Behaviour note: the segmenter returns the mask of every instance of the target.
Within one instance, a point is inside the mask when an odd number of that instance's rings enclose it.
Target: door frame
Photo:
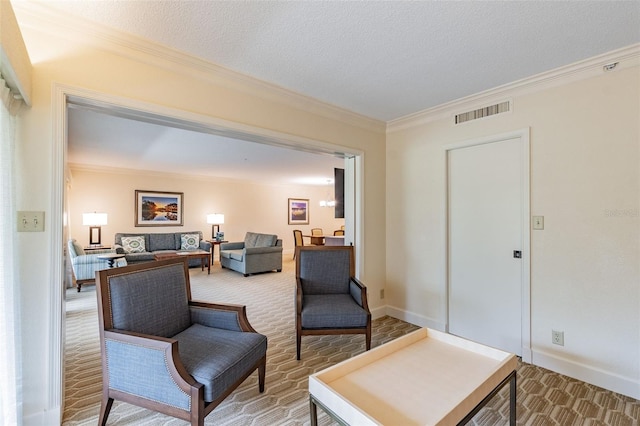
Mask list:
[[[47,390],[48,408],[59,410],[53,417],[61,420],[64,407],[64,336],[65,318],[64,257],[63,248],[65,244],[64,236],[66,231],[65,218],[66,206],[64,200],[66,189],[68,104],[74,104],[89,107],[108,107],[112,113],[137,113],[140,120],[153,120],[156,124],[169,123],[186,129],[204,132],[215,132],[228,136],[281,147],[354,158],[350,179],[353,186],[353,207],[350,212],[345,211],[345,215],[351,215],[347,222],[354,224],[349,236],[357,247],[364,247],[364,180],[365,154],[363,150],[285,133],[143,101],[104,93],[62,83],[54,82],[52,86],[52,147],[51,218],[52,227],[50,240],[52,261],[51,291],[48,303],[49,309],[49,350]],[[364,249],[359,249],[356,255],[356,275],[361,276],[364,272]]]
[[[450,264],[450,252],[449,193],[450,189],[449,174],[449,154],[451,150],[498,142],[511,139],[518,139],[523,146],[523,154],[521,166],[521,183],[522,197],[521,201],[522,213],[522,221],[521,238],[522,242],[521,281],[521,351],[523,361],[530,363],[532,359],[531,338],[531,298],[530,275],[530,259],[531,253],[530,234],[531,230],[530,215],[530,128],[528,127],[520,130],[451,143],[444,146],[445,194],[445,256],[446,260],[445,271],[445,296],[444,300],[445,324],[445,330],[449,333],[449,306],[450,284],[449,270]]]

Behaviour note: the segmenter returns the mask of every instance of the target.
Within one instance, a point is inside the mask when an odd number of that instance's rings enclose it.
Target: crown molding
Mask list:
[[[402,117],[387,122],[387,134],[400,131],[442,119],[452,118],[455,114],[478,108],[484,105],[488,105],[526,94],[535,92],[604,74],[603,65],[618,62],[616,69],[607,73],[614,73],[622,69],[640,66],[640,42],[629,46],[608,52],[594,57],[561,67],[475,94]]]
[[[20,1],[14,3],[14,9],[18,11],[21,18],[20,26],[55,37],[86,44],[135,61],[162,68],[175,73],[186,74],[192,78],[234,89],[268,101],[275,102],[299,110],[366,130],[379,133],[385,133],[386,123],[316,99],[238,72],[160,44],[93,22],[78,19],[63,13],[43,3],[34,1]]]

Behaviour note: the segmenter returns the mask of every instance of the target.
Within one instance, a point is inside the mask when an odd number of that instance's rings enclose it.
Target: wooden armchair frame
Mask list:
[[[239,327],[244,332],[256,332],[250,324],[246,315],[246,307],[241,305],[221,304],[192,301],[189,280],[189,273],[187,259],[170,259],[160,261],[143,263],[121,268],[103,270],[98,272],[96,282],[99,301],[98,306],[103,379],[102,398],[98,424],[105,425],[114,400],[126,402],[188,421],[193,425],[203,425],[205,417],[215,408],[253,372],[258,368],[259,392],[263,392],[265,387],[266,355],[260,359],[238,380],[213,401],[204,403],[204,385],[196,381],[186,370],[180,358],[178,350],[178,341],[174,339],[113,329],[113,322],[111,316],[111,304],[108,281],[111,276],[136,272],[152,267],[161,267],[182,262],[186,278],[189,307],[196,307],[236,313]],[[163,351],[168,369],[173,382],[190,398],[190,410],[186,410],[142,397],[119,391],[110,387],[107,361],[106,344],[108,340],[125,344]]]
[[[296,247],[296,330],[297,360],[301,359],[301,342],[302,336],[319,335],[365,334],[365,343],[367,352],[371,347],[371,314],[368,306],[366,286],[355,277],[355,261],[354,257],[353,246],[306,246],[302,247]],[[323,250],[350,251],[350,285],[353,284],[357,286],[360,292],[360,296],[362,303],[361,307],[367,312],[367,321],[365,327],[343,328],[320,328],[306,329],[302,327],[303,290],[300,275],[299,276],[301,258],[300,253],[303,251],[313,251],[316,250]]]

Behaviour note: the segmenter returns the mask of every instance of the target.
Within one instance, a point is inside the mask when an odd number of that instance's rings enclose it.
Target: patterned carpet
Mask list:
[[[257,373],[253,374],[204,420],[209,425],[309,425],[308,376],[364,351],[364,336],[312,336],[303,338],[301,361],[296,361],[293,301],[295,284],[294,277],[294,263],[286,256],[282,273],[261,274],[244,278],[241,274],[221,269],[217,262],[210,275],[195,268],[191,269],[192,294],[196,300],[245,304],[250,322],[256,330],[268,336],[266,388],[263,394],[258,393]],[[637,426],[640,418],[640,402],[529,364],[520,363],[518,370],[517,416],[519,425],[544,426],[550,425],[593,426],[602,425]],[[101,395],[101,371],[95,287],[87,284],[80,293],[68,288],[66,295],[65,402],[63,425],[96,425]],[[115,401],[107,424],[118,425],[185,425],[187,422]],[[470,425],[481,426],[506,425],[509,411],[508,386],[474,417]],[[418,328],[389,316],[373,321],[372,347],[378,346]],[[319,425],[334,423],[319,409]]]

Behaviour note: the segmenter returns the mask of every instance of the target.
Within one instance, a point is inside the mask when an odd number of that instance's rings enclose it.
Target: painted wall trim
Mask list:
[[[604,370],[600,369],[541,350],[532,350],[533,354],[532,363],[539,366],[582,381],[640,400],[640,381]]]
[[[97,23],[77,20],[42,3],[32,2],[20,2],[15,5],[15,9],[20,11],[20,16],[28,17],[27,22],[20,22],[22,26],[57,37],[77,40],[79,36],[85,43],[93,45],[98,48],[137,61],[210,82],[216,83],[270,101],[286,105],[292,108],[371,131],[382,133],[385,131],[385,122],[374,119],[258,79],[147,40],[109,28]]]
[[[513,97],[535,92],[604,74],[603,65],[612,62],[620,62],[615,72],[622,69],[640,65],[640,43],[638,43],[581,61],[545,72],[472,95],[389,121],[387,125],[387,134],[400,131],[438,120],[450,119],[452,126],[455,114],[474,109],[484,105],[489,105],[500,102]]]
[[[401,320],[423,327],[434,329],[440,331],[445,331],[445,323],[442,322],[435,319],[418,314],[393,306],[387,305],[386,308],[386,314],[394,318]]]

